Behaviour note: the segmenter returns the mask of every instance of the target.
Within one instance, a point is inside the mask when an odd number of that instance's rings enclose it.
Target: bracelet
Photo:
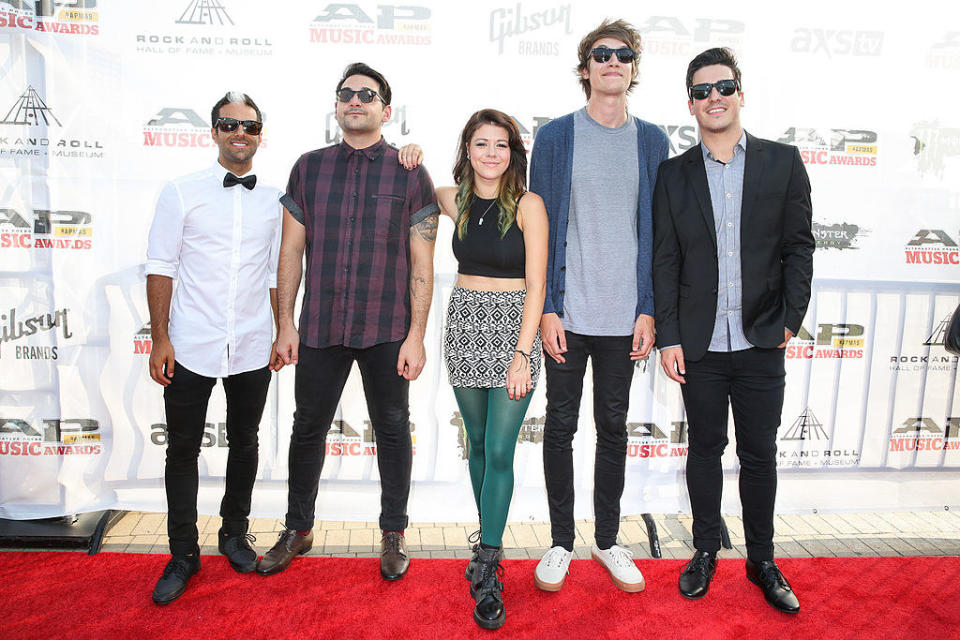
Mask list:
[[[527,362],[531,361],[530,360],[530,354],[518,349],[515,349],[515,353],[519,354],[524,357]]]

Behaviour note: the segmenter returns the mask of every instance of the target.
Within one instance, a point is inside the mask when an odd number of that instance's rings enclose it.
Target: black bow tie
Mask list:
[[[228,188],[238,184],[242,185],[249,190],[253,190],[257,180],[256,175],[251,174],[241,178],[238,177],[232,173],[228,172],[224,177],[223,182],[223,187]]]

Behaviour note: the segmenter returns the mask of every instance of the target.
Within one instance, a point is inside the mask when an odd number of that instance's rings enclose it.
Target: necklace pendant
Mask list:
[[[483,222],[483,217],[481,217],[478,221],[478,226],[482,226]]]

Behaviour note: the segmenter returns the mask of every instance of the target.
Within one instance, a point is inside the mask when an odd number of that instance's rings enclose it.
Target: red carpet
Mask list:
[[[235,574],[221,556],[203,556],[203,569],[193,578],[185,595],[167,607],[154,606],[149,597],[168,557],[157,555],[99,553],[95,556],[55,552],[5,552],[0,555],[0,639],[65,638],[207,639],[212,638],[391,638],[481,638],[491,636],[472,622],[472,604],[463,575],[464,560],[413,560],[409,575],[397,583],[385,583],[379,576],[377,559],[298,558],[287,572],[271,577]],[[722,560],[707,598],[688,602],[677,593],[676,580],[684,562],[672,560],[639,561],[648,585],[644,593],[628,594],[616,589],[597,562],[576,559],[561,593],[542,593],[533,585],[534,560],[505,562],[507,619],[500,635],[512,638],[629,638],[633,640],[687,638],[815,638],[918,638],[925,640],[960,638],[960,558],[841,558],[785,559],[778,562],[800,597],[802,610],[796,617],[779,613],[766,604],[759,589],[744,578],[742,560]]]

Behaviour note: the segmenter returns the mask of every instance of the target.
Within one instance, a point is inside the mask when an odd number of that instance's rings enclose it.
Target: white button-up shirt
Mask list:
[[[227,172],[219,163],[209,169],[176,179],[167,184],[160,194],[149,236],[145,273],[171,277],[177,283],[171,305],[168,331],[177,361],[193,372],[210,377],[223,377],[261,368],[269,364],[272,342],[273,316],[269,292],[276,284],[281,228],[280,190],[258,183],[252,191],[240,185],[223,188],[223,179]]]

